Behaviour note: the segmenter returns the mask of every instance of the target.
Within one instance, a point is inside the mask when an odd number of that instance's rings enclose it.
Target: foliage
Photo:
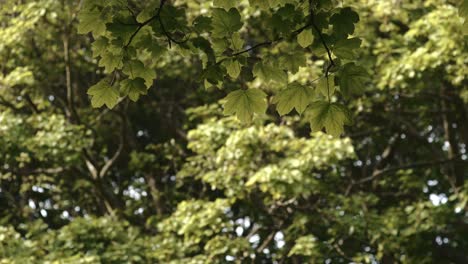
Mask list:
[[[85,1],[79,15],[80,23],[78,27],[78,33],[91,33],[96,40],[96,56],[100,56],[99,63],[118,82],[122,83],[121,95],[136,101],[145,91],[142,84],[131,86],[127,78],[132,79],[136,76],[144,78],[148,88],[152,85],[152,80],[156,77],[153,71],[148,69],[152,59],[146,51],[154,48],[155,42],[161,53],[165,51],[164,41],[177,46],[177,50],[182,54],[203,55],[201,59],[203,67],[201,77],[206,82],[224,89],[223,79],[231,78],[234,86],[241,88],[228,94],[225,114],[235,114],[243,122],[250,122],[253,112],[262,113],[265,107],[259,104],[260,91],[242,88],[242,83],[250,81],[243,76],[250,75],[266,83],[272,81],[281,86],[288,86],[288,75],[297,71],[297,66],[287,67],[292,63],[286,54],[277,51],[273,54],[265,47],[275,48],[277,42],[285,42],[304,56],[310,56],[318,47],[326,49],[330,66],[325,69],[323,75],[327,78],[333,66],[337,66],[330,50],[331,46],[335,46],[333,53],[339,58],[345,60],[354,60],[353,50],[360,47],[360,40],[356,37],[348,39],[354,32],[355,25],[359,20],[359,15],[349,7],[329,8],[338,4],[329,1],[310,1],[306,4],[294,0],[278,1],[241,1],[239,5],[234,5],[228,1],[217,1],[202,3],[195,2],[190,6],[178,1],[170,5],[163,0],[150,5],[138,4],[129,5],[124,1]],[[352,67],[348,64],[343,70],[335,73],[342,78],[343,95],[347,96],[353,91],[358,94],[364,84],[361,80],[367,72],[361,67]],[[115,89],[111,88],[114,82],[105,87],[102,80],[87,92],[92,96],[93,107],[107,106],[112,109],[119,100]],[[259,24],[260,20],[271,21],[275,25],[290,17],[295,17],[287,23],[290,33],[283,29],[268,28],[267,39],[244,48],[245,40],[249,38],[249,32]],[[307,101],[322,100],[311,93],[305,93]],[[258,98],[250,102],[247,93],[258,93]],[[270,53],[275,55],[275,61],[264,59]],[[255,6],[261,7],[260,17],[255,12]],[[343,122],[339,122],[335,125],[344,126]],[[297,42],[289,39],[296,36]],[[253,58],[261,61],[252,63]],[[242,71],[242,78],[236,81]],[[277,63],[284,60],[288,63]],[[148,71],[141,75],[144,69]],[[306,85],[312,88],[312,83]],[[328,99],[333,95],[327,94]],[[306,48],[312,45],[311,50]]]
[[[51,0],[25,1],[5,0],[0,6],[0,191],[0,263],[467,263],[468,214],[467,153],[468,137],[467,40],[466,36],[467,0],[420,0],[382,1],[378,0],[316,1],[276,0],[209,1]]]

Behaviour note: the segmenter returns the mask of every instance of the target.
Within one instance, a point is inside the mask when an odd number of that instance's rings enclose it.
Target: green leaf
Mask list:
[[[110,85],[107,79],[104,79],[99,82],[88,89],[87,94],[92,96],[91,101],[92,106],[96,108],[100,107],[105,104],[108,108],[112,109],[117,103],[119,98],[119,94],[118,90]]]
[[[334,14],[330,19],[330,22],[333,26],[333,32],[339,37],[346,37],[349,35],[354,33],[354,28],[355,30],[354,23],[358,23],[359,19],[359,18],[358,14],[348,7],[341,9],[339,13]]]
[[[211,39],[211,44],[212,48],[216,55],[217,54],[221,54],[225,52],[231,45],[231,43],[229,40],[228,42],[226,38],[215,38]]]
[[[102,53],[101,54],[101,58],[99,62],[99,66],[104,67],[106,71],[110,73],[111,72],[115,69],[119,69],[122,67],[122,63],[123,55],[120,53],[115,53],[109,50],[107,50]]]
[[[107,30],[112,33],[111,34],[114,39],[119,39],[124,43],[126,44],[137,29],[138,27],[139,26],[135,25],[133,20],[129,18],[125,20],[121,19],[114,23],[108,24],[107,25]],[[126,24],[121,24],[124,23]]]
[[[298,83],[294,81],[294,83],[289,84],[287,88],[279,92],[277,96],[273,99],[273,103],[277,103],[277,110],[280,115],[284,115],[290,112],[294,107],[298,113],[302,114],[303,112],[312,101],[314,97],[314,94],[312,89]]]
[[[264,62],[259,62],[254,65],[253,72],[254,76],[259,78],[265,82],[269,82],[272,81],[285,84],[287,83],[287,73],[280,68],[275,66],[270,63]]]
[[[353,63],[348,63],[343,66],[340,72],[339,77],[339,82],[340,90],[343,96],[348,97],[353,94],[359,93],[364,89],[364,85],[368,78],[368,75],[366,71],[363,67],[357,66]]]
[[[147,94],[147,88],[145,85],[145,80],[141,78],[138,78],[134,79],[126,79],[120,82],[120,89],[123,94],[128,96],[132,101],[136,101],[138,100],[140,95],[144,95]]]
[[[206,32],[212,30],[212,20],[210,17],[202,16],[198,16],[194,19],[193,24],[194,29],[197,33]]]
[[[104,37],[99,37],[99,38],[95,40],[92,44],[93,57],[97,57],[102,55],[106,50],[106,49],[108,46],[108,39]]]
[[[305,48],[312,44],[314,39],[311,29],[306,29],[301,32],[301,33],[297,35],[297,40],[300,46],[304,48]]]
[[[231,60],[227,60],[225,64],[228,75],[234,79],[236,79],[239,75],[241,71],[241,65],[238,61],[234,59],[229,59]]]
[[[237,6],[237,5],[236,1],[230,0],[214,0],[213,3],[214,6],[224,8],[225,10],[229,10],[229,9]]]
[[[351,60],[355,58],[356,56],[356,51],[360,46],[362,41],[358,38],[352,38],[348,39],[344,39],[340,40],[334,45],[333,49],[333,53],[338,57],[342,59],[346,59]]]
[[[330,76],[327,78],[321,78],[318,83],[317,86],[318,91],[325,97],[332,96],[335,90],[335,86],[334,77],[330,77]]]
[[[155,60],[161,57],[167,50],[166,46],[161,46],[158,42],[156,38],[153,37],[151,33],[142,34],[138,33],[134,41],[135,42],[135,46],[139,48],[144,49],[151,53],[152,59]]]
[[[205,79],[209,82],[214,85],[218,85],[218,83],[223,81],[224,76],[226,72],[218,64],[211,64],[213,65],[208,65],[203,71],[200,78]]]
[[[148,88],[152,85],[155,78],[156,78],[156,74],[154,70],[147,67],[140,61],[138,60],[131,60],[125,64],[122,71],[127,75],[130,76],[130,79],[134,79],[138,77],[144,79],[145,83]]]
[[[242,26],[241,17],[237,9],[232,7],[228,12],[223,9],[217,8],[213,10],[212,19],[212,24],[213,28],[212,33],[214,37],[222,37],[229,36],[233,33],[241,29]]]
[[[79,22],[77,28],[78,33],[81,34],[85,34],[91,32],[93,32],[92,33],[95,39],[102,35],[106,32],[106,24],[105,26],[106,21],[102,18],[101,12],[97,10],[84,10],[80,11],[78,16]]]
[[[159,8],[159,1],[148,1],[148,3],[137,16],[136,18],[137,22],[142,23],[143,23],[155,15],[156,10]]]
[[[247,90],[239,90],[229,93],[225,98],[226,101],[224,105],[224,114],[231,115],[235,113],[237,117],[240,121],[245,123],[251,121],[254,113],[261,114],[265,113],[267,106],[266,98],[266,94],[262,91],[258,89],[249,89]]]
[[[343,106],[336,103],[331,103],[327,101],[317,101],[310,104],[308,109],[310,125],[313,132],[321,131],[324,127],[328,134],[337,137],[344,132],[344,124],[351,124],[351,118],[348,110]]]
[[[147,49],[151,54],[152,55],[152,59],[155,60],[161,57],[167,50],[168,49],[164,46],[162,46],[157,43],[153,42],[153,44],[149,47]]]
[[[304,52],[297,51],[292,53],[282,55],[279,60],[280,60],[280,65],[282,65],[287,68],[286,69],[292,73],[297,73],[299,69],[299,67],[303,67],[306,66],[306,56]]]
[[[244,44],[244,40],[241,37],[239,32],[235,32],[231,37],[232,43],[231,42],[233,50],[238,51],[242,49]]]

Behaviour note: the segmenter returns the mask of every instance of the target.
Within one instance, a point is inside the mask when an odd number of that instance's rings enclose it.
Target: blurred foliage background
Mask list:
[[[161,51],[150,64],[158,74],[150,90],[135,103],[124,98],[112,109],[92,109],[86,90],[105,75],[92,54],[92,36],[77,34],[79,1],[63,0],[12,1],[2,0],[0,7],[0,263],[468,263],[468,167],[466,150],[468,142],[467,40],[462,20],[457,14],[458,0],[345,0],[361,17],[354,34],[364,40],[357,54],[358,62],[368,69],[371,77],[360,97],[347,101],[355,120],[342,137],[332,137],[320,132],[311,134],[309,126],[296,115],[280,117],[273,108],[249,124],[242,124],[233,117],[224,117],[220,101],[235,84],[227,81],[225,89],[205,88],[196,77],[201,74],[200,58],[173,47],[174,52]],[[323,59],[315,56],[311,55],[291,80],[301,82],[317,78],[323,66]],[[252,26],[251,43],[263,38],[262,29],[270,27],[269,20],[239,0]],[[284,43],[256,51],[260,57],[296,50],[297,43]],[[187,12],[199,12],[205,1],[172,1],[187,6]],[[253,81],[240,84],[250,86],[262,86],[267,93],[281,88],[274,85]],[[134,8],[144,9],[147,3],[134,1]]]

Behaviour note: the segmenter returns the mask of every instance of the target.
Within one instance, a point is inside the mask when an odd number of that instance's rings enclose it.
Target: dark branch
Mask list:
[[[125,139],[127,124],[127,120],[124,113],[116,112],[119,116],[121,119],[121,130],[119,136],[119,144],[117,149],[114,153],[112,157],[105,163],[99,172],[99,177],[102,178],[106,175],[109,170],[115,163],[120,156],[123,150],[125,143]],[[124,111],[126,111],[127,107],[126,106]]]
[[[138,27],[133,33],[130,37],[128,42],[127,43],[124,47],[124,49],[128,47],[130,45],[134,38],[143,27],[147,25],[154,20],[157,19],[160,25],[162,31],[168,40],[169,44],[169,46],[171,46],[171,42],[178,43],[176,44],[181,44],[187,41],[187,39],[185,40],[178,40],[174,39],[171,35],[166,29],[161,17],[161,13],[165,3],[166,3],[166,0],[161,0],[157,13],[153,16],[145,21],[141,23],[137,23]],[[132,10],[131,13],[133,14]]]
[[[253,46],[244,50],[229,55],[230,57],[234,57],[251,51],[263,46],[268,46],[280,41],[284,40],[284,37],[280,37],[278,38],[270,41],[266,41],[261,43],[256,44]],[[291,37],[293,37],[301,33],[302,31],[311,26],[310,22],[302,27],[292,32]]]
[[[374,180],[384,174],[404,169],[408,169],[419,168],[429,167],[446,164],[448,163],[459,162],[467,162],[456,158],[452,158],[450,159],[433,160],[431,161],[417,162],[403,165],[399,166],[392,167],[385,169],[381,170],[377,170],[370,176],[362,179],[358,181],[358,183],[362,183]]]
[[[267,41],[265,42],[259,43],[251,47],[241,51],[231,54],[230,57],[234,57],[242,54],[245,53],[249,52],[263,46],[267,46],[271,45],[276,41]],[[275,40],[277,41],[279,40]]]
[[[331,51],[328,46],[320,30],[316,24],[315,25],[314,16],[315,18],[313,10],[312,0],[309,0],[309,4],[310,20],[309,22],[316,31],[317,32],[322,43],[327,52],[328,57],[330,62],[330,65],[327,67],[326,76],[328,76],[328,73],[331,67],[335,65],[331,55]]]
[[[141,23],[138,23],[138,27],[133,33],[130,37],[128,42],[127,43],[124,47],[124,49],[128,47],[130,45],[134,38],[143,27],[147,25],[155,19],[159,17],[160,17],[161,12],[162,8],[166,1],[167,0],[161,0],[161,2],[157,12],[155,15],[145,21]]]
[[[25,94],[24,97],[28,105],[30,106],[34,113],[38,114],[39,113],[41,112],[39,110],[28,94]]]
[[[173,42],[177,44],[181,44],[187,41],[187,39],[185,40],[180,41],[173,38],[169,32],[166,29],[162,20],[161,16],[158,15],[158,19],[161,29],[166,37],[167,37],[169,43],[169,47],[171,47],[171,42]],[[160,4],[159,11],[159,13],[162,9],[165,2],[165,0],[162,0]]]

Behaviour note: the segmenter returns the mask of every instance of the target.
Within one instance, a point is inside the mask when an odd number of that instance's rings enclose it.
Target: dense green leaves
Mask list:
[[[280,1],[276,0],[249,0],[249,2],[253,7],[257,7],[264,10],[269,10],[267,9],[271,8],[275,7],[278,3]]]
[[[285,67],[286,67],[286,69],[292,73],[297,73],[299,69],[299,67],[305,67],[306,65],[306,57],[304,53],[299,51],[294,51],[291,53],[286,54],[280,58],[280,64]]]
[[[11,263],[440,263],[467,263],[466,207],[468,200],[466,149],[467,139],[466,39],[460,0],[403,0],[395,2],[374,0],[312,1],[279,0],[225,1],[92,0],[82,1],[30,0],[3,0],[0,9],[0,126],[0,262]],[[312,30],[313,42],[304,49],[296,38],[300,29]],[[232,12],[236,26],[215,23],[213,16],[221,8],[224,19]],[[92,109],[89,104],[107,105],[113,109]],[[93,24],[86,20],[87,11],[94,12]],[[229,29],[215,33],[215,25]],[[347,127],[352,115],[355,122]],[[223,103],[228,116],[223,116]]]
[[[249,89],[247,90],[239,90],[229,93],[224,100],[226,101],[224,104],[224,113],[229,115],[230,114],[236,114],[237,118],[242,122],[251,122],[253,114],[263,114],[267,108],[266,95],[264,92],[258,89]]]
[[[227,0],[213,0],[213,4],[214,6],[221,7],[227,10],[236,6],[236,5],[235,1]]]
[[[263,81],[267,83],[270,82],[275,82],[283,84],[287,84],[287,73],[284,71],[279,67],[268,62],[258,62],[260,63],[256,63],[253,69],[253,74],[254,76],[259,78]]]
[[[190,13],[195,6],[181,6],[167,2],[156,1],[131,7],[120,1],[106,3],[89,1],[85,2],[80,13],[79,33],[93,32],[95,39],[92,45],[93,56],[98,58],[99,64],[107,74],[113,74],[112,78],[121,83],[121,93],[134,101],[147,92],[141,85],[139,78],[144,79],[147,88],[151,87],[156,76],[155,70],[151,69],[165,53],[168,45],[170,54],[175,54],[170,48],[175,45],[178,54],[185,59],[189,56],[201,60],[204,69],[196,76],[208,90],[212,87],[224,88],[228,79],[232,82],[228,86],[241,87],[247,81],[248,88],[268,89],[278,87],[293,87],[298,84],[291,84],[289,78],[294,81],[301,67],[308,67],[307,60],[317,50],[327,66],[332,63],[331,55],[344,60],[355,60],[361,43],[359,38],[347,38],[353,33],[359,17],[354,10],[346,6],[335,9],[331,12],[321,12],[324,8],[332,10],[333,4],[329,2],[317,4],[309,7],[309,3],[300,4],[289,0],[253,0],[246,3],[245,10],[232,1],[214,0],[210,8],[200,5],[201,12]],[[296,93],[294,89],[288,88],[276,95],[280,114],[289,113],[293,107],[301,114],[309,102],[314,99],[310,96],[302,97],[302,93]],[[340,81],[341,93],[346,97],[353,93],[358,94],[364,82],[357,76],[366,72],[361,68],[345,66],[337,75]],[[260,21],[270,21],[273,27],[265,27],[264,39],[252,39],[250,31],[259,26],[254,23],[257,18],[252,12],[260,8],[263,12]],[[243,121],[250,120],[254,112],[252,108],[243,110],[238,106],[235,111],[229,107],[227,113],[237,113]],[[327,93],[321,80],[317,89],[327,97],[333,95],[335,87],[326,83]],[[328,67],[318,74],[323,76],[330,75],[330,70],[336,71],[339,67]],[[328,27],[333,30],[331,37],[325,32]],[[250,83],[252,76],[256,79],[257,83]],[[314,35],[320,37],[320,41],[314,41]],[[292,37],[296,39],[298,48],[291,48],[296,46]],[[311,26],[310,17],[315,17]]]

